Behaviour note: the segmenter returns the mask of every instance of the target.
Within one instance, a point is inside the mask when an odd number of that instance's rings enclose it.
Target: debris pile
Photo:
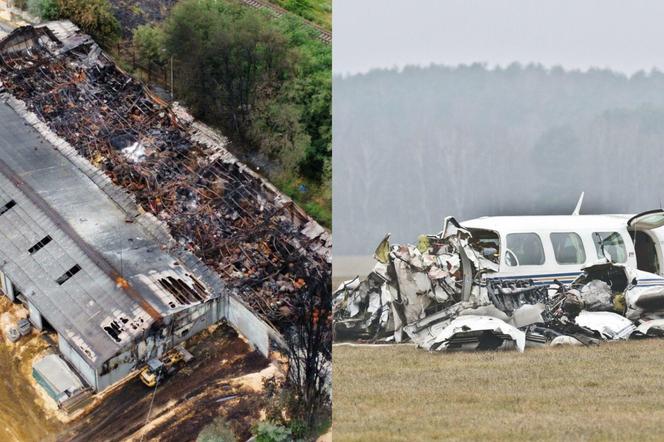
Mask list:
[[[615,340],[651,336],[664,336],[664,278],[604,260],[585,269],[569,286],[556,281],[551,285],[537,285],[531,280],[501,278],[495,273],[499,270],[498,249],[473,237],[471,231],[463,228],[452,218],[447,218],[442,232],[436,235],[422,236],[417,246],[389,244],[388,234],[373,254],[378,264],[365,280],[355,279],[343,283],[333,296],[336,338],[375,341],[413,342],[426,350],[479,350],[516,349],[521,352],[527,347],[549,345],[590,345],[605,340]]]
[[[228,289],[234,290],[255,310],[277,325],[291,314],[289,297],[302,288],[307,277],[330,278],[330,234],[266,181],[238,161],[224,148],[225,140],[203,125],[194,121],[182,108],[168,106],[150,93],[144,86],[122,71],[101,50],[95,42],[76,28],[57,26],[50,23],[45,26],[18,28],[0,43],[0,98],[10,96],[19,100],[54,132],[120,186],[126,189],[139,206],[165,223],[175,239],[220,274]]]

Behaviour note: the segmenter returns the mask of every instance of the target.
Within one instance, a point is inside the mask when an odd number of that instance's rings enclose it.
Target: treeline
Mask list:
[[[335,78],[334,123],[335,155],[334,193],[335,254],[369,254],[386,232],[392,232],[394,241],[416,241],[418,234],[438,232],[445,216],[452,215],[461,220],[487,215],[570,214],[581,192],[586,191],[582,213],[627,213],[659,207],[664,199],[660,156],[664,150],[664,73],[657,71],[626,76],[609,70],[568,71],[558,67],[549,69],[536,65],[524,66],[516,64],[494,70],[478,64],[458,67],[439,66],[373,71],[367,74]]]

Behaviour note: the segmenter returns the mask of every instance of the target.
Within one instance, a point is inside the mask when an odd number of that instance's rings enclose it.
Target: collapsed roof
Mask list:
[[[289,294],[297,291],[308,274],[329,278],[331,238],[329,233],[268,182],[249,169],[225,149],[226,140],[208,127],[197,122],[181,107],[167,105],[116,66],[94,41],[69,22],[52,22],[44,25],[19,27],[0,42],[0,98],[16,110],[61,152],[72,162],[78,154],[87,159],[77,166],[123,210],[122,227],[115,238],[112,230],[120,226],[109,221],[110,206],[79,216],[89,221],[77,221],[74,215],[83,203],[95,208],[94,191],[74,181],[62,160],[47,173],[43,172],[44,161],[56,162],[53,150],[40,148],[29,153],[33,141],[22,134],[10,159],[15,163],[9,166],[19,174],[27,173],[37,191],[70,222],[77,224],[86,240],[96,241],[110,261],[123,249],[125,265],[140,265],[142,248],[140,232],[125,232],[139,227],[143,218],[148,218],[147,228],[161,243],[161,249],[194,266],[191,253],[216,271],[215,277],[207,275],[217,293],[222,288],[238,295],[266,318],[277,323],[289,314]],[[136,239],[129,253],[120,244],[130,238]],[[171,304],[150,299],[151,304],[169,309]],[[127,191],[111,191],[110,181]],[[100,236],[95,229],[105,227],[107,232]],[[175,261],[164,258],[164,267]],[[195,296],[198,286],[192,281]],[[6,106],[1,111],[8,117]]]
[[[50,324],[76,347],[94,365],[99,366],[135,337],[145,332],[154,322],[191,305],[222,294],[223,283],[199,261],[192,256],[186,259],[183,251],[166,252],[156,234],[161,226],[150,214],[137,214],[127,223],[127,213],[118,206],[102,187],[113,193],[115,187],[107,180],[93,181],[95,169],[76,162],[82,160],[75,152],[60,152],[27,126],[24,119],[5,103],[0,103],[0,197],[0,255],[3,261],[1,269],[23,292],[23,296],[40,311]]]

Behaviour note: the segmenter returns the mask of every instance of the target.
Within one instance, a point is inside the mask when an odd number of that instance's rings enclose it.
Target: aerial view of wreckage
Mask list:
[[[428,351],[523,349],[548,345],[593,345],[604,341],[632,339],[664,335],[664,249],[664,210],[658,209],[635,215],[579,215],[580,201],[573,215],[484,217],[460,223],[450,217],[445,220],[442,231],[435,235],[421,235],[417,245],[389,245],[389,233],[374,252],[375,267],[365,280],[357,278],[342,283],[334,295],[335,339],[381,343],[390,342],[411,342]]]
[[[294,313],[292,299],[310,289],[312,282],[330,280],[331,235],[276,188],[228,152],[225,138],[192,118],[182,106],[165,103],[123,71],[91,39],[68,21],[16,28],[0,42],[0,120],[5,132],[0,140],[0,286],[2,293],[29,312],[28,318],[1,331],[18,340],[26,327],[50,331],[56,352],[32,365],[35,378],[63,409],[75,409],[93,394],[104,391],[139,370],[148,386],[156,383],[149,370],[180,361],[187,339],[223,320],[266,357],[284,345]]]

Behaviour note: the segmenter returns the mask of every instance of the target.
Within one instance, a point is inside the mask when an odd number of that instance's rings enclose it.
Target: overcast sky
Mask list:
[[[608,68],[630,74],[639,70],[664,69],[664,1],[647,0],[484,0],[333,0],[333,70],[337,74],[366,72],[372,68],[399,67],[410,64],[427,65],[431,63],[451,65],[484,62],[490,66],[505,65],[515,61],[523,63],[536,62],[546,66],[561,65],[566,68],[586,69],[590,67]]]

